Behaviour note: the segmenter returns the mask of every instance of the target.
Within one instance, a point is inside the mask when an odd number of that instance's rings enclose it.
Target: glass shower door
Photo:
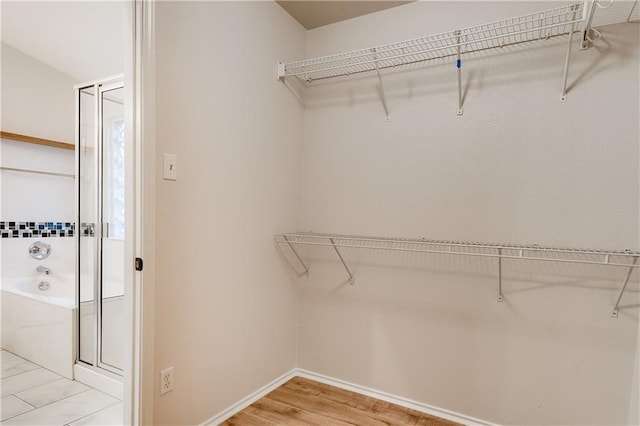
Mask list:
[[[78,359],[83,362],[122,375],[123,362],[124,298],[124,93],[122,81],[91,85],[78,91],[79,109],[79,195],[78,278],[79,291],[78,334]]]
[[[124,303],[124,214],[125,189],[124,182],[124,88],[120,84],[100,88],[100,95],[102,122],[102,161],[101,220],[102,224],[101,247],[102,254],[99,335],[99,365],[104,368],[110,367],[121,371],[123,367]]]
[[[79,217],[78,224],[78,269],[77,273],[79,286],[78,315],[79,340],[78,355],[79,360],[92,365],[96,364],[96,314],[95,305],[97,242],[95,232],[95,225],[97,221],[97,165],[98,142],[97,131],[98,127],[97,112],[97,87],[92,86],[79,90],[78,98],[79,106],[79,131],[78,174]]]

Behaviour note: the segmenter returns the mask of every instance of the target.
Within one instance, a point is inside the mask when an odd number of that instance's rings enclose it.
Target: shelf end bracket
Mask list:
[[[615,303],[611,313],[611,317],[618,318],[618,312],[619,304],[628,284],[632,273],[639,259],[639,256],[634,256],[632,264],[630,266],[625,279],[620,289]]]
[[[285,241],[295,256],[298,261],[302,266],[304,268],[304,272],[299,276],[303,276],[308,277],[309,275],[309,270],[305,263],[303,262],[301,258],[297,252],[294,248],[288,237],[286,235],[282,235]]]
[[[380,93],[381,98],[385,114],[385,121],[390,121],[390,116],[386,99],[383,83],[380,72],[377,59],[378,59],[375,48],[371,50],[374,53],[375,65],[377,76],[379,81]]]
[[[573,21],[571,25],[571,28],[569,32],[568,43],[564,66],[562,88],[562,92],[560,98],[560,102],[566,102],[567,96],[567,83],[570,58],[572,46],[573,35],[575,28],[575,18],[576,12],[574,8],[573,17]]]
[[[332,238],[328,238],[336,253],[338,257],[342,263],[349,277],[347,281],[348,284],[353,285],[354,283],[354,279],[353,275],[348,267],[345,262],[340,252],[335,244],[334,239]]]
[[[457,115],[459,116],[463,115],[463,104],[461,68],[462,64],[461,59],[461,34],[460,30],[456,31],[457,37],[457,56],[456,60],[457,74],[458,98],[458,104]]]
[[[502,302],[504,300],[502,288],[502,248],[498,248],[498,296],[497,300],[498,302]]]
[[[585,50],[591,47],[592,43],[593,43],[590,37],[590,34],[592,26],[592,22],[596,6],[596,0],[584,0],[583,9],[584,29],[583,27],[580,49]]]
[[[277,79],[280,81],[284,81],[285,75],[285,63],[281,62],[278,62],[277,73]]]

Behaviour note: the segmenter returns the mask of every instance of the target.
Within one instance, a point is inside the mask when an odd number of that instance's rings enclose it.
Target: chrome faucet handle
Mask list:
[[[45,266],[41,265],[36,268],[37,272],[40,272],[46,274],[44,275],[49,275],[51,271],[49,270],[51,269]]]
[[[48,257],[51,251],[51,247],[49,244],[39,241],[31,244],[28,249],[29,255],[33,258],[39,260],[46,259],[44,258]]]

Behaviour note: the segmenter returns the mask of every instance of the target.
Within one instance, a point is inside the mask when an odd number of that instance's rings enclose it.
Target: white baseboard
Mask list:
[[[210,426],[218,425],[242,410],[285,383],[294,377],[302,377],[367,396],[375,398],[424,413],[462,424],[473,426],[496,426],[496,424],[437,407],[432,406],[377,390],[309,371],[296,368],[278,378],[234,404],[220,412],[210,419],[203,423],[203,425]]]
[[[451,411],[442,408],[436,407],[384,392],[345,381],[302,369],[296,369],[296,376],[305,378],[371,397],[424,413],[448,420],[466,425],[475,426],[496,426],[496,424]]]
[[[218,425],[242,410],[285,383],[292,378],[296,376],[296,369],[293,369],[237,402],[230,406],[203,423],[202,425],[211,426]]]

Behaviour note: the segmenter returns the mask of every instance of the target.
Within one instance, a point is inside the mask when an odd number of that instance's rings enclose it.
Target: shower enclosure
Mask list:
[[[77,337],[77,361],[87,366],[122,376],[124,337],[124,205],[125,197],[124,174],[124,90],[122,76],[76,87],[77,141],[76,165],[77,169],[77,271],[78,300]]]

